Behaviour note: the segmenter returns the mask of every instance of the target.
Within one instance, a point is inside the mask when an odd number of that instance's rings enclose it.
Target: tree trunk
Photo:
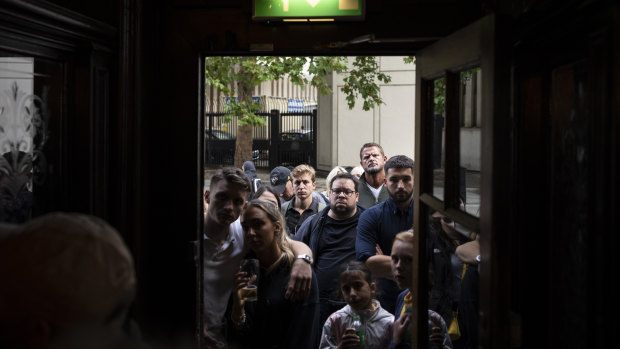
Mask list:
[[[253,135],[253,126],[249,125],[245,125],[243,126],[238,126],[235,150],[234,162],[234,166],[240,168],[245,161],[252,161]],[[253,85],[242,80],[239,80],[237,84],[238,97],[240,102],[251,103],[253,89]],[[252,81],[253,77],[251,73],[247,71],[248,80]],[[250,56],[249,60],[254,60]],[[238,68],[243,70],[243,66]]]
[[[252,161],[253,130],[253,126],[249,125],[244,125],[242,126],[238,126],[235,150],[234,162],[234,166],[240,168],[245,161]]]

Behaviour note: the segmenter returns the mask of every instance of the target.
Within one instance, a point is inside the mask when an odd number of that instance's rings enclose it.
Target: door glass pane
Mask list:
[[[482,104],[481,95],[481,75],[482,73],[480,68],[474,68],[460,73],[459,95],[460,109],[460,129],[459,133],[460,141],[459,189],[459,197],[462,202],[461,209],[479,218],[480,194],[481,142],[481,108]]]
[[[432,115],[430,120],[432,124],[431,147],[432,151],[433,177],[433,190],[432,194],[440,200],[444,200],[445,156],[445,108],[446,86],[446,79],[443,77],[432,81],[433,90],[432,92],[431,109]]]
[[[54,188],[61,188],[60,185],[53,185],[57,178],[53,169],[58,166],[56,152],[49,150],[58,148],[57,128],[62,112],[62,87],[63,67],[61,63],[28,57],[21,57],[0,51],[0,222],[22,223],[32,217],[58,206],[62,194],[53,192]]]

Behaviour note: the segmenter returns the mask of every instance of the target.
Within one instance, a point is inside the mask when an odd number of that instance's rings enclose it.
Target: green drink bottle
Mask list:
[[[355,334],[359,337],[360,343],[359,341],[359,346],[360,348],[364,348],[366,344],[365,341],[365,328],[361,321],[359,316],[355,316],[353,322],[352,326],[355,330]]]

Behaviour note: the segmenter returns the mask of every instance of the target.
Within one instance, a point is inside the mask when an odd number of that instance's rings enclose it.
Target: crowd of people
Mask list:
[[[248,167],[255,171],[253,164],[245,163],[243,169],[225,168],[217,170],[204,196],[209,207],[205,217],[205,322],[204,335],[208,348],[245,348],[255,347],[278,348],[411,348],[411,317],[414,286],[412,274],[414,255],[413,211],[414,199],[414,161],[406,156],[398,155],[388,158],[378,143],[367,143],[360,148],[360,169],[337,166],[327,176],[325,188],[317,188],[315,169],[305,163],[290,169],[279,165],[270,172],[269,181],[254,185],[255,172],[246,175]],[[456,230],[453,221],[436,211],[429,219],[427,251],[429,270],[428,344],[434,348],[477,348],[478,256],[480,251],[475,236],[465,236]],[[251,278],[239,267],[241,259],[259,259],[257,300],[244,300],[244,288]],[[458,320],[459,334],[452,333],[452,321]]]
[[[354,173],[355,168],[336,167],[329,173],[326,188],[317,189],[315,169],[305,163],[293,168],[278,166],[271,171],[268,184],[261,181],[252,162],[245,162],[242,168],[226,167],[217,170],[204,193],[203,324],[202,338],[207,348],[410,348],[413,341],[411,328],[416,286],[413,281],[414,247],[413,217],[414,193],[414,161],[405,155],[395,155],[388,159],[379,143],[365,143],[360,150],[361,174]],[[22,225],[0,225],[0,348],[144,348],[137,326],[128,315],[135,291],[135,275],[131,254],[116,231],[105,222],[95,217],[79,214],[53,213],[32,220]],[[427,251],[429,270],[428,344],[433,348],[477,348],[479,246],[476,234],[466,236],[456,230],[454,222],[438,210],[429,216]],[[240,267],[245,259],[257,260],[258,272],[254,275]],[[454,321],[458,321],[458,331],[453,331]]]

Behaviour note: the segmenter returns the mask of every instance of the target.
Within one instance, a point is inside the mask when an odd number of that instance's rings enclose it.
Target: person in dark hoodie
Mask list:
[[[356,259],[355,251],[356,231],[358,220],[363,208],[357,205],[358,193],[358,179],[349,173],[340,173],[333,178],[330,184],[330,206],[310,217],[301,225],[293,239],[303,242],[309,246],[315,259],[313,267],[319,286],[320,314],[320,325],[322,326],[328,316],[346,305],[339,288],[339,266]]]
[[[242,169],[251,182],[251,192],[248,197],[247,199],[250,200],[258,189],[262,186],[262,182],[260,178],[256,175],[256,169],[254,163],[251,161],[245,161],[242,166]]]

